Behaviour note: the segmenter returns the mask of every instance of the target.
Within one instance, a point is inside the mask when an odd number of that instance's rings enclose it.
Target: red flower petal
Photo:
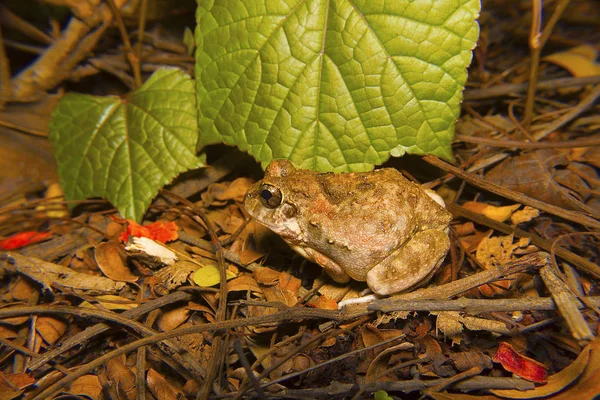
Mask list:
[[[534,382],[542,383],[546,381],[547,374],[546,367],[542,364],[532,359],[519,354],[513,348],[509,343],[501,342],[497,351],[497,352],[492,359],[494,362],[501,363],[504,368],[505,369],[524,379]]]
[[[142,226],[131,220],[127,220],[128,223],[126,231],[121,234],[120,239],[123,243],[127,241],[130,235],[136,237],[146,237],[164,243],[178,239],[178,226],[173,222],[166,222],[158,221],[145,226]]]
[[[0,241],[0,249],[5,250],[12,250],[16,249],[35,243],[43,241],[51,237],[53,235],[49,232],[26,231],[15,234],[10,237]]]

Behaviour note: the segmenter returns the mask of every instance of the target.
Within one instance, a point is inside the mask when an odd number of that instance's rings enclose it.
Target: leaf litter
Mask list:
[[[52,398],[66,393],[94,398],[135,398],[146,392],[158,399],[195,398],[204,386],[214,387],[227,396],[255,398],[259,389],[268,395],[301,398],[384,398],[426,395],[438,399],[496,399],[500,398],[591,399],[600,394],[600,340],[577,341],[550,299],[554,294],[539,284],[536,271],[524,269],[459,291],[463,303],[450,310],[407,311],[404,317],[372,311],[366,305],[340,311],[336,307],[345,299],[358,297],[366,286],[360,283],[334,284],[319,268],[294,255],[282,241],[257,224],[248,222],[240,205],[247,188],[258,177],[242,166],[229,171],[230,175],[186,196],[195,202],[154,203],[143,224],[124,223],[102,203],[80,204],[69,221],[55,181],[42,184],[43,190],[24,191],[1,203],[0,233],[10,252],[3,255],[0,324],[3,358],[0,398]],[[492,0],[482,9],[494,13],[493,23],[482,19],[485,41],[479,43],[455,143],[455,156],[463,169],[517,193],[518,199],[492,195],[488,186],[461,185],[454,175],[428,174],[425,162],[395,160],[398,167],[435,186],[456,209],[451,251],[434,282],[439,286],[495,270],[540,251],[565,250],[551,267],[581,301],[583,319],[597,337],[598,278],[580,259],[598,265],[598,236],[581,234],[597,227],[581,223],[580,215],[598,218],[598,146],[564,147],[571,142],[594,137],[594,112],[579,107],[593,88],[582,84],[537,91],[534,120],[528,128],[519,122],[526,100],[515,87],[529,79],[519,55],[505,39],[520,38],[512,23],[525,21]],[[597,67],[588,50],[567,44],[540,65],[541,80],[571,79],[567,71],[555,67],[583,54],[586,60],[568,70],[575,76],[587,75]],[[119,240],[134,242],[129,236],[142,236],[176,255],[178,261],[170,262],[141,246],[132,252]],[[566,218],[532,206],[529,197],[575,213]],[[538,140],[529,140],[573,109],[579,113]],[[528,369],[547,370],[547,383],[535,383],[523,379]],[[509,348],[513,363],[491,363],[498,353]],[[487,300],[485,311],[472,311],[470,300]],[[556,33],[556,39],[580,40],[567,30]],[[511,87],[505,94],[490,95],[492,88]],[[489,97],[476,101],[468,99],[476,94]],[[153,337],[166,333],[172,336],[161,341]],[[64,376],[66,370],[76,371],[79,376]],[[238,153],[226,153],[223,158],[241,157]],[[522,51],[524,41],[510,44]],[[225,312],[220,311],[226,286]],[[576,17],[566,13],[565,23]],[[428,299],[416,298],[422,307]],[[487,29],[498,34],[485,36]]]

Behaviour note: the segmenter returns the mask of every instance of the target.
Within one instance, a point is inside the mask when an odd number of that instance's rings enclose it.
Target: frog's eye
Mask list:
[[[264,184],[266,185],[262,185],[260,192],[260,196],[264,205],[268,208],[274,209],[280,205],[282,201],[282,196],[281,191],[277,188],[273,186]]]

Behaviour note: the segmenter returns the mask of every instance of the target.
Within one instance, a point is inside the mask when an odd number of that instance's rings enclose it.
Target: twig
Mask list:
[[[12,91],[10,81],[11,77],[11,73],[9,61],[7,57],[6,52],[2,31],[2,27],[0,24],[0,110],[4,109],[3,105],[4,101],[12,96]]]
[[[600,137],[596,136],[594,137],[574,140],[554,142],[528,142],[509,140],[496,139],[492,138],[471,136],[470,135],[456,134],[454,138],[465,143],[483,144],[493,147],[506,148],[529,149],[544,149],[585,147],[598,146],[600,145]]]
[[[544,46],[551,34],[557,22],[568,5],[571,0],[560,0],[557,5],[551,17],[546,24],[541,34],[539,32],[539,28],[541,24],[541,15],[542,9],[541,4],[541,0],[534,0],[532,13],[534,20],[532,23],[530,39],[531,58],[530,63],[528,87],[523,124],[527,129],[532,121],[537,80],[538,78],[540,55]]]
[[[541,131],[533,133],[533,137],[537,140],[539,140],[554,132],[578,116],[592,106],[600,96],[600,85],[596,85],[592,91],[581,101],[574,107],[561,117],[557,119]]]
[[[422,158],[427,162],[466,181],[475,186],[522,204],[528,205],[539,210],[547,212],[573,222],[596,229],[600,229],[600,222],[581,213],[564,209],[530,197],[520,193],[489,182],[479,177],[465,172],[431,155],[427,155]]]
[[[244,369],[249,380],[251,382],[258,397],[258,398],[263,399],[265,398],[265,394],[263,390],[260,385],[260,382],[254,374],[252,367],[243,351],[240,340],[235,338],[234,343],[234,348],[237,354],[241,364]]]
[[[134,51],[132,47],[119,9],[115,4],[114,0],[106,0],[109,6],[117,23],[119,30],[125,49],[127,55],[127,59],[131,66],[133,73],[134,77],[135,87],[139,88],[142,84],[140,66],[139,60]]]
[[[535,388],[534,384],[521,378],[512,378],[475,376],[455,384],[452,389],[464,391],[499,389],[531,390]],[[356,384],[344,384],[337,382],[333,382],[329,386],[313,389],[287,389],[285,392],[286,397],[283,397],[281,393],[276,393],[268,396],[272,398],[290,398],[294,399],[303,398],[309,399],[320,398],[336,398],[343,395],[346,396],[356,389]],[[378,390],[384,390],[388,392],[402,392],[406,393],[410,392],[423,390],[441,383],[445,379],[441,378],[440,379],[428,380],[413,379],[399,382],[379,382],[367,384],[361,384],[360,387],[368,385],[367,391],[374,392]]]
[[[523,272],[529,269],[536,269],[549,264],[549,254],[544,252],[539,252],[524,256],[518,259],[449,283],[439,286],[426,288],[403,294],[395,295],[384,299],[376,300],[367,306],[368,311],[384,311],[391,310],[397,300],[434,299],[445,299],[453,297],[465,292],[473,288],[499,280],[516,273]]]
[[[261,324],[288,321],[298,319],[332,319],[340,321],[355,318],[361,314],[341,312],[337,310],[311,309],[301,308],[291,308],[291,309],[269,315],[265,315],[198,325],[189,327],[179,328],[171,331],[158,333],[150,337],[146,337],[125,345],[101,356],[90,362],[81,366],[75,371],[67,377],[62,378],[38,394],[33,400],[44,400],[52,397],[55,393],[68,385],[78,378],[89,373],[109,360],[122,354],[126,354],[142,346],[145,346],[175,337],[210,331],[211,332],[221,330]],[[1,315],[4,310],[0,310],[0,317]]]
[[[470,101],[482,100],[506,96],[512,94],[521,93],[527,91],[528,83],[522,84],[504,84],[482,89],[467,89],[464,93],[464,101]],[[579,87],[583,87],[587,85],[600,83],[600,75],[580,78],[562,78],[538,82],[535,88],[539,91],[548,90],[554,90],[564,88]]]
[[[576,298],[566,284],[556,276],[551,266],[550,265],[543,267],[540,271],[540,275],[552,297],[557,305],[574,338],[578,340],[593,340],[594,336],[585,319],[578,309],[582,304]]]
[[[106,323],[98,323],[72,336],[63,341],[59,347],[53,348],[31,360],[28,366],[29,370],[34,371],[43,365],[57,358],[62,354],[68,351],[75,346],[87,341],[93,337],[103,333],[112,327]],[[155,309],[161,308],[176,302],[189,300],[193,297],[187,293],[178,291],[146,303],[132,309],[124,311],[122,314],[115,314],[130,320],[134,320],[147,313]]]
[[[148,0],[141,0],[138,11],[139,15],[138,26],[138,36],[136,45],[135,54],[136,58],[141,61],[142,57],[143,40],[145,33],[145,28],[147,16],[147,12]]]
[[[36,27],[20,17],[7,8],[0,5],[0,25],[5,27],[14,29],[29,38],[37,41],[45,45],[49,45],[53,43],[54,39]]]
[[[380,299],[374,302],[367,308],[372,311],[392,312],[401,311],[459,311],[471,314],[494,312],[505,312],[527,310],[532,310],[549,311],[558,309],[556,304],[552,298],[548,297],[538,298],[530,297],[515,299],[477,299],[461,298],[454,300],[424,300],[420,299],[412,300],[395,299],[384,304],[384,306],[380,305]],[[585,299],[596,305],[600,305],[600,296],[592,296]],[[578,309],[584,309],[585,305],[579,304]]]
[[[223,322],[226,318],[226,313],[227,297],[228,293],[227,289],[226,268],[223,257],[223,250],[214,226],[211,220],[205,214],[202,210],[186,199],[181,197],[164,189],[160,192],[175,199],[193,211],[195,215],[199,216],[206,227],[211,238],[217,260],[219,267],[220,280],[219,293],[219,303],[216,315],[217,322]],[[211,348],[212,356],[209,360],[209,364],[207,371],[206,382],[212,383],[216,377],[218,369],[222,364],[222,360],[223,340],[222,336],[214,336]],[[210,393],[211,384],[206,384],[201,387],[196,399],[207,399]]]
[[[414,365],[424,363],[431,361],[431,356],[426,356],[419,359],[415,359],[400,363],[399,364],[385,370],[378,374],[374,376],[368,381],[360,385],[358,392],[353,396],[353,400],[360,399],[362,394],[367,391],[371,391],[372,387],[371,386],[381,378],[387,375],[404,368]]]

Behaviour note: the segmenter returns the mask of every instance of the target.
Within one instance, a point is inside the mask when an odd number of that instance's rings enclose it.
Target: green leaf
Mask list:
[[[54,111],[50,125],[50,138],[53,144],[62,186],[67,200],[78,200],[90,197],[103,197],[116,206],[124,217],[140,221],[145,211],[160,189],[180,173],[203,165],[205,161],[193,152],[198,139],[197,118],[193,81],[181,71],[173,69],[161,69],[154,73],[142,87],[123,99],[115,97],[100,97],[78,94],[68,94],[63,97]]]
[[[241,0],[198,0],[196,39],[196,76],[201,137],[200,146],[222,142],[238,146],[264,164],[275,158],[287,158],[300,167],[321,171],[355,171],[368,170],[392,156],[410,154],[434,154],[448,160],[452,159],[451,143],[454,133],[454,123],[459,115],[466,72],[478,35],[479,0],[258,0],[250,2]]]
[[[207,265],[203,267],[196,270],[192,276],[192,280],[200,287],[210,287],[216,285],[220,283],[220,273],[218,267],[214,265]],[[226,279],[228,280],[232,279],[237,276],[230,271],[226,269]]]
[[[379,390],[374,393],[374,399],[377,400],[393,400],[393,398],[389,396],[387,392],[382,390]]]

